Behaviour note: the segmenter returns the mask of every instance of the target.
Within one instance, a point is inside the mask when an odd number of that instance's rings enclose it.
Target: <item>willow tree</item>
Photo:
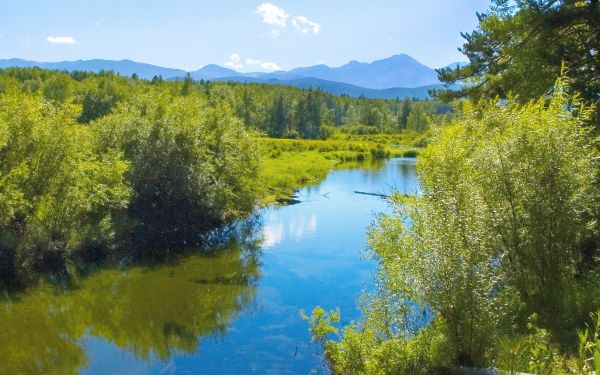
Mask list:
[[[329,329],[336,315],[326,316],[318,309],[313,317],[313,335],[323,344],[326,356],[335,372],[386,373],[390,367],[397,373],[413,373],[415,360],[429,371],[436,365],[489,365],[494,346],[504,337],[522,334],[527,331],[527,317],[536,314],[538,324],[559,341],[567,333],[574,334],[588,313],[600,304],[596,283],[584,294],[579,293],[585,286],[585,278],[595,271],[585,271],[581,242],[594,228],[591,212],[597,205],[598,193],[595,186],[597,156],[588,130],[582,126],[590,112],[567,95],[560,83],[551,97],[522,105],[515,101],[483,101],[477,107],[465,102],[462,114],[447,126],[434,127],[429,145],[420,155],[417,165],[422,190],[418,197],[392,196],[393,213],[381,216],[369,232],[369,244],[379,261],[382,296],[367,306],[362,325],[347,328],[339,343],[323,338],[336,330]],[[433,322],[418,333],[402,331],[403,316],[387,319],[388,314],[405,314],[407,310],[398,307],[398,298],[408,306],[416,305],[433,314]]]

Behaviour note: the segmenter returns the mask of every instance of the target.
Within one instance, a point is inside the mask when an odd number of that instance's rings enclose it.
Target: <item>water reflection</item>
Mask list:
[[[256,283],[260,275],[257,250],[259,242],[254,232],[251,239],[239,237],[226,245],[212,250],[209,254],[189,256],[166,265],[151,267],[136,267],[125,270],[102,270],[85,279],[78,289],[67,291],[51,285],[43,284],[17,296],[5,296],[0,302],[0,321],[3,327],[0,337],[0,374],[67,374],[76,373],[88,365],[85,342],[91,337],[101,339],[142,360],[165,360],[176,354],[198,352],[201,335],[219,336],[226,332],[231,321],[252,302],[256,293]]]
[[[263,231],[264,240],[263,247],[268,248],[279,244],[283,241],[289,238],[297,241],[301,240],[307,236],[313,234],[317,231],[318,219],[316,213],[305,214],[301,213],[290,219],[286,226],[282,221],[281,221],[275,210],[282,209],[279,207],[273,207],[272,210],[265,215],[265,223]]]
[[[414,159],[393,159],[382,163],[362,165],[360,169],[345,169],[331,172],[321,184],[302,189],[297,193],[301,204],[257,210],[262,225],[241,226],[247,231],[229,233],[234,242],[222,245],[221,235],[211,239],[215,246],[210,254],[186,256],[169,264],[99,271],[83,279],[77,289],[65,291],[50,285],[42,285],[20,295],[0,298],[0,374],[126,373],[131,374],[202,373],[211,374],[284,373],[305,374],[321,365],[315,356],[306,323],[299,318],[299,309],[309,310],[318,304],[327,309],[341,308],[345,324],[359,316],[355,301],[363,288],[372,288],[372,273],[376,268],[375,262],[364,260],[365,233],[375,214],[389,209],[388,203],[378,197],[354,194],[358,191],[389,193],[393,186],[407,194],[419,193]]]

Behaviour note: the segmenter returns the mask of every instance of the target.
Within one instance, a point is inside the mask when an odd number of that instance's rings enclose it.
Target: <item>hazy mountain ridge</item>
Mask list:
[[[264,83],[287,85],[308,89],[313,88],[339,95],[362,96],[373,98],[402,98],[407,97],[424,98],[428,97],[428,90],[444,87],[439,81],[435,70],[424,65],[406,54],[401,54],[369,63],[353,61],[339,67],[331,67],[324,65],[297,68],[287,71],[242,73],[214,64],[210,64],[189,73],[194,80],[211,80]],[[97,72],[102,70],[111,71],[127,76],[135,74],[144,79],[151,79],[155,76],[161,76],[165,79],[181,79],[188,73],[184,70],[168,68],[127,60],[106,60],[100,59],[53,62],[38,62],[19,59],[0,59],[0,68],[17,67],[37,67],[49,69],[73,71],[77,70]],[[448,65],[465,64],[456,62]]]
[[[265,79],[273,79],[289,81],[305,78],[314,78],[328,81],[344,83],[369,89],[410,88],[414,88],[429,85],[440,84],[435,70],[424,65],[406,54],[402,54],[368,63],[353,61],[339,67],[330,67],[324,64],[307,67],[296,68],[289,71],[278,71],[270,73],[238,73],[229,69],[221,68],[236,73],[226,75],[230,77],[238,76]],[[224,78],[225,76],[217,77],[204,74],[205,68],[189,73],[196,79],[207,79]]]
[[[226,77],[215,79],[218,81],[224,81],[250,83],[256,83],[284,85],[307,89],[319,90],[336,95],[347,95],[353,97],[360,97],[384,99],[409,98],[425,99],[429,97],[429,90],[436,89],[440,89],[446,87],[442,84],[427,85],[411,88],[400,87],[384,89],[371,89],[344,83],[324,80],[316,78],[302,78],[287,80],[283,80],[272,78],[263,78],[240,76],[234,76],[232,77]]]
[[[19,59],[6,59],[0,61],[0,68],[17,67],[39,67],[45,69],[74,71],[78,70],[85,71],[98,72],[102,70],[109,71],[113,71],[122,75],[129,76],[135,73],[141,78],[147,79],[151,79],[155,76],[161,75],[166,78],[186,75],[186,71],[179,69],[166,68],[150,64],[136,62],[131,60],[109,60],[99,59],[70,61],[50,62],[38,62]]]

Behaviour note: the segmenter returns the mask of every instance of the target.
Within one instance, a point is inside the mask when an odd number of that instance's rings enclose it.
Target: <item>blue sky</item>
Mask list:
[[[477,24],[475,12],[487,10],[490,0],[351,0],[341,1],[319,0],[257,0],[224,0],[214,1],[190,0],[0,0],[0,58],[21,58],[39,61],[55,61],[98,58],[111,59],[129,59],[169,67],[194,70],[212,62],[241,71],[267,71],[319,64],[338,66],[353,60],[368,62],[400,53],[407,53],[430,67],[439,67],[455,61],[466,60],[456,49],[463,43],[459,32],[473,30]]]

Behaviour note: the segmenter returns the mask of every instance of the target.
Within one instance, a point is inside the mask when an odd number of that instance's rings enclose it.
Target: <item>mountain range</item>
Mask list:
[[[312,88],[339,95],[359,96],[388,99],[409,97],[428,98],[428,90],[445,87],[440,82],[434,69],[428,67],[406,54],[401,54],[369,63],[353,61],[339,67],[320,65],[293,69],[288,71],[278,71],[267,73],[242,73],[214,64],[210,64],[189,73],[194,80],[209,80],[266,83],[294,86],[305,89]],[[161,76],[165,79],[174,80],[181,79],[189,72],[179,69],[168,68],[127,60],[103,60],[99,59],[56,62],[40,62],[18,59],[0,59],[0,68],[17,67],[38,67],[46,69],[73,71],[77,70],[97,72],[101,70],[111,71],[128,77],[135,73],[142,79],[151,79],[155,76]],[[465,63],[453,63],[448,66],[452,66]]]

